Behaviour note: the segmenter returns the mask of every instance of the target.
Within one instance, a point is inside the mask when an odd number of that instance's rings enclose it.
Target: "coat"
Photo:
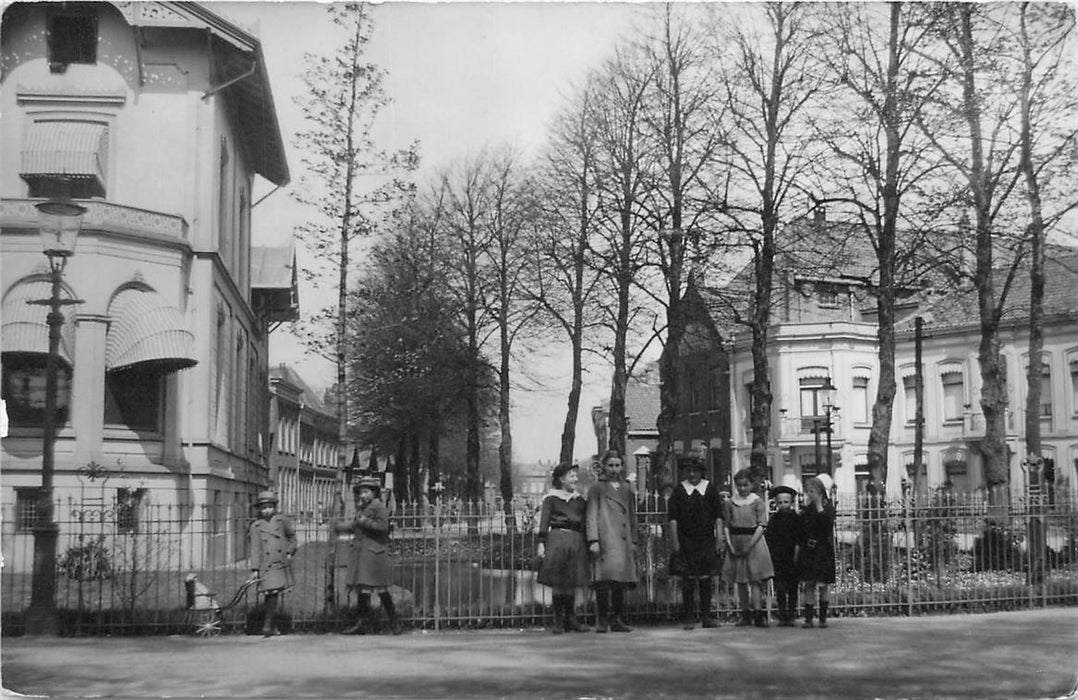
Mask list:
[[[391,566],[388,553],[389,531],[389,515],[385,504],[376,498],[368,504],[358,508],[354,518],[351,522],[341,523],[335,526],[336,531],[352,532],[353,536],[348,555],[348,570],[345,582],[348,587],[382,588],[391,585]]]
[[[598,481],[589,488],[586,509],[586,537],[588,544],[598,543],[600,552],[593,562],[592,585],[613,582],[635,585],[638,579],[636,567],[634,547],[637,541],[635,493],[627,482],[621,481],[616,489],[613,481]]]
[[[294,585],[291,558],[297,550],[297,541],[294,527],[289,517],[276,513],[268,521],[258,517],[249,527],[250,568],[259,572],[258,591],[263,592],[276,592]]]

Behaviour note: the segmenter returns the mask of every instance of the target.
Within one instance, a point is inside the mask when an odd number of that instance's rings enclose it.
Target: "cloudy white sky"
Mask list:
[[[645,5],[630,3],[543,2],[539,3],[469,2],[418,3],[393,1],[377,5],[374,12],[376,30],[367,56],[388,71],[386,88],[394,103],[384,112],[383,148],[404,147],[414,139],[420,140],[423,165],[421,175],[490,144],[511,143],[530,153],[542,143],[548,123],[576,82],[610,53],[618,37],[649,13]],[[211,7],[261,37],[294,182],[301,176],[301,156],[292,143],[304,120],[292,98],[306,88],[300,79],[305,52],[329,52],[335,40],[324,5],[316,2],[214,2]],[[554,346],[543,360],[530,363],[543,369],[538,388],[514,396],[514,449],[517,461],[554,460],[557,456],[567,397],[567,361]],[[272,195],[253,211],[258,244],[284,243],[305,216],[305,209],[293,201],[286,188]],[[328,362],[306,355],[283,327],[271,335],[271,363],[286,362],[296,367],[311,385],[320,389],[332,383],[336,372]],[[595,451],[588,411],[609,392],[605,368],[597,368],[584,393],[577,433],[577,455],[582,458]],[[305,286],[301,290],[301,311],[312,312],[328,298]],[[271,189],[264,182],[256,198]]]

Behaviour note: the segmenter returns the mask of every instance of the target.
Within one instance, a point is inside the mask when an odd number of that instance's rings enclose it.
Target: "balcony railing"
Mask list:
[[[776,437],[780,440],[797,441],[814,441],[818,428],[821,442],[827,441],[827,416],[816,417],[788,416],[781,416],[775,426],[777,433]],[[837,416],[832,416],[831,431],[831,437],[832,441],[840,440],[844,438],[842,425]],[[751,426],[747,426],[746,430],[751,430]]]

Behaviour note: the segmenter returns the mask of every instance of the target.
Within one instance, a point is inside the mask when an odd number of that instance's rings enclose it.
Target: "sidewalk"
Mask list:
[[[686,631],[674,626],[642,627],[630,634],[550,634],[542,630],[459,632],[414,632],[399,636],[296,635],[273,638],[230,636],[207,639],[175,637],[52,639],[4,638],[0,650],[4,688],[17,693],[55,697],[106,696],[116,698],[191,697],[318,698],[579,698],[1058,698],[1073,694],[1078,676],[1078,608],[1055,608],[1007,613],[909,618],[839,619],[827,630],[733,628]]]

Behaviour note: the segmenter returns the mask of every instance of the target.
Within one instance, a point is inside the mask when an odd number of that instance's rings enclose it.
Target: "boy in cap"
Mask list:
[[[777,508],[769,521],[765,536],[771,556],[774,570],[774,586],[780,627],[794,627],[798,608],[797,594],[798,582],[796,559],[801,527],[799,515],[794,509],[797,491],[789,486],[781,485],[771,489],[769,493]]]
[[[264,637],[279,635],[275,619],[279,593],[294,585],[291,560],[297,549],[296,533],[291,520],[277,512],[278,499],[275,493],[267,490],[259,493],[256,500],[258,517],[249,527],[249,540],[251,556],[251,571],[258,581],[258,592],[264,595],[264,617],[262,631]]]

